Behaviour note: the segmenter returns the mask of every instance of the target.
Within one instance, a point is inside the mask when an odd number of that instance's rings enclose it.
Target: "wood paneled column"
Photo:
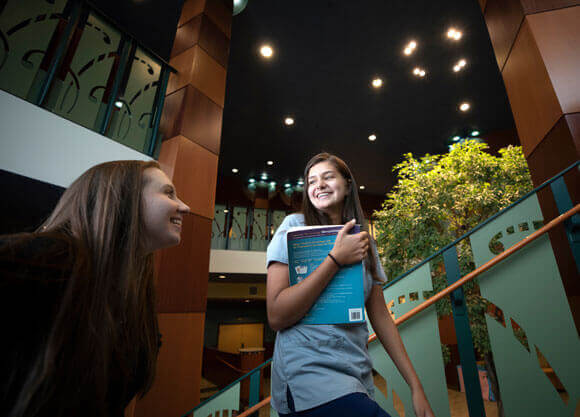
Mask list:
[[[580,153],[580,41],[580,0],[479,0],[485,19],[497,61],[507,91],[520,141],[529,166],[533,182],[537,186],[578,160]],[[576,323],[580,333],[580,278],[563,228],[559,228],[549,235]],[[558,214],[551,191],[546,190],[538,195],[545,218],[551,218]],[[566,182],[576,204],[580,199],[580,179],[577,171],[566,177]]]
[[[175,184],[180,198],[190,206],[193,214],[183,221],[182,243],[177,247],[162,251],[157,258],[158,276],[157,288],[159,321],[162,340],[155,382],[150,392],[135,405],[136,417],[180,416],[199,403],[205,314],[209,271],[209,257],[223,110],[225,94],[226,72],[231,32],[232,2],[227,0],[186,0],[179,21],[170,63],[178,72],[170,76],[161,126],[164,139],[159,158],[162,167]]]

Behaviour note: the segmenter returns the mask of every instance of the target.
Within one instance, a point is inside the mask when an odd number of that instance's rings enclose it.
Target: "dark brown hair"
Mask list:
[[[328,162],[333,165],[348,184],[348,190],[344,201],[341,219],[342,224],[355,218],[357,223],[361,225],[361,229],[368,232],[368,225],[365,219],[358,195],[356,182],[347,164],[340,158],[335,155],[323,152],[316,155],[309,160],[304,170],[304,175],[305,183],[303,191],[302,210],[305,220],[305,224],[309,226],[314,225],[326,225],[331,224],[331,220],[326,214],[319,211],[312,205],[308,195],[308,177],[310,169],[314,166],[322,162]],[[366,267],[375,281],[382,281],[377,269],[377,262],[374,253],[374,243],[370,237],[370,242],[367,257]]]
[[[146,252],[143,244],[144,228],[142,210],[142,191],[146,180],[143,174],[147,168],[160,168],[156,161],[116,161],[100,164],[86,171],[65,191],[53,212],[31,238],[57,236],[72,243],[73,258],[71,272],[46,342],[40,347],[11,413],[13,417],[34,415],[48,404],[59,404],[64,401],[62,409],[73,409],[77,399],[75,393],[90,390],[98,407],[103,407],[102,412],[88,411],[88,415],[106,415],[107,400],[112,393],[116,399],[136,392],[142,395],[150,388],[153,380],[159,344],[158,326],[155,308],[153,264],[153,255]],[[121,376],[121,385],[111,386],[111,371]]]

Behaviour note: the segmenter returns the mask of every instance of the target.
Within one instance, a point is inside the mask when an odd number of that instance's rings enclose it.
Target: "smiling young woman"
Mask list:
[[[313,157],[306,166],[303,177],[308,180],[303,194],[302,213],[287,216],[276,232],[267,250],[267,312],[270,325],[277,333],[272,368],[272,405],[281,416],[315,417],[319,416],[352,417],[372,417],[389,416],[373,399],[372,363],[367,350],[368,331],[366,323],[346,325],[305,325],[300,322],[341,267],[360,261],[364,263],[363,285],[367,315],[380,341],[411,388],[415,412],[418,417],[433,417],[433,413],[397,330],[384,302],[382,285],[386,280],[374,243],[369,237],[358,195],[356,182],[346,163],[334,155],[322,153]],[[328,256],[306,279],[295,285],[289,287],[288,257],[286,235],[291,226],[344,224]],[[348,233],[355,223],[361,224],[363,231],[357,234]]]
[[[144,395],[152,384],[159,345],[159,337],[155,306],[152,251],[179,243],[182,216],[190,210],[177,196],[173,185],[155,161],[114,161],[95,166],[84,173],[66,190],[51,215],[36,232],[0,237],[0,322],[4,335],[0,355],[0,415],[14,417],[43,416],[122,416],[126,406],[136,394]]]

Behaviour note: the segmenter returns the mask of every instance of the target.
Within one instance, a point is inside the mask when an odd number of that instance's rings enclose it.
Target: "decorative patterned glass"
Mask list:
[[[54,113],[90,129],[98,131],[105,113],[110,96],[114,74],[117,69],[120,58],[118,51],[121,40],[121,35],[114,27],[98,16],[90,14],[80,32],[80,39],[76,45],[74,39],[67,54],[75,53],[67,66],[66,58],[52,83],[46,102],[42,105]]]
[[[35,102],[39,87],[47,76],[49,57],[54,51],[49,51],[49,45],[56,40],[54,36],[60,21],[62,28],[66,22],[62,15],[67,0],[56,0],[52,2],[35,0],[8,0],[0,12],[0,88],[16,96]]]
[[[113,108],[113,115],[106,135],[117,141],[141,152],[146,152],[150,141],[154,135],[153,129],[154,125],[153,118],[156,95],[158,89],[162,66],[141,48],[137,48],[131,63],[130,71],[126,88],[122,86]]]

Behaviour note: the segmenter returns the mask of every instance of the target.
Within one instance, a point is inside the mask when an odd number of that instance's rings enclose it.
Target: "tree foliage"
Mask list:
[[[475,140],[469,140],[452,147],[448,153],[440,155],[426,155],[417,159],[411,153],[404,155],[404,160],[392,169],[397,172],[398,182],[388,194],[381,210],[375,213],[375,227],[379,252],[388,278],[393,279],[455,240],[491,216],[514,202],[532,189],[531,179],[521,147],[510,146],[499,150],[499,157],[486,153],[487,145]],[[487,305],[479,295],[478,282],[474,280],[464,288],[476,348],[483,355],[489,351],[484,315]],[[464,239],[457,245],[460,267],[463,275],[474,268],[473,259],[468,240]],[[439,291],[447,285],[441,257],[437,257],[432,264],[434,291]],[[449,299],[445,298],[436,304],[439,315],[449,314],[451,310]]]

